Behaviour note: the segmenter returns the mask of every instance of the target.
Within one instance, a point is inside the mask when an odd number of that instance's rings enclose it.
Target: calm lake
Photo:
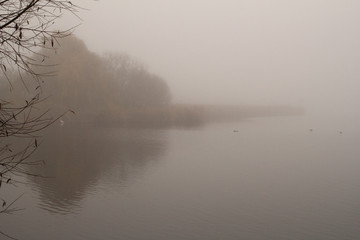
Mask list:
[[[101,127],[69,127],[66,123],[43,138],[40,149],[34,157],[45,160],[47,164],[28,168],[33,172],[41,174],[43,178],[17,177],[21,183],[2,187],[8,202],[24,193],[16,203],[16,207],[23,209],[10,215],[0,215],[1,225],[0,230],[20,240],[98,240],[102,239],[147,240],[172,239],[176,240],[261,239],[285,240],[292,239],[307,240],[360,239],[360,129],[356,123],[360,121],[329,118],[312,118],[308,116],[287,117],[256,118],[232,123],[218,123],[190,129],[165,129]]]

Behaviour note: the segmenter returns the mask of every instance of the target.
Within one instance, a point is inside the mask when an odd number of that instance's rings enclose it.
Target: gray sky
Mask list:
[[[330,111],[352,113],[357,110],[360,97],[360,27],[360,1],[354,0],[203,0],[103,0],[91,2],[82,0],[78,3],[89,7],[89,11],[80,13],[84,21],[75,34],[84,39],[90,49],[97,52],[111,51],[126,52],[146,64],[150,70],[166,79],[173,92],[174,100],[180,102],[258,104],[302,104],[310,108]]]

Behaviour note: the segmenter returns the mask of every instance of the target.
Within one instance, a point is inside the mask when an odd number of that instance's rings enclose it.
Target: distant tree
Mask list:
[[[72,29],[60,30],[55,29],[54,23],[61,17],[63,12],[69,12],[76,15],[79,7],[67,0],[0,0],[0,85],[2,89],[0,99],[0,185],[14,182],[13,176],[20,174],[32,174],[25,171],[22,166],[25,164],[35,164],[29,158],[34,150],[38,147],[37,133],[41,130],[47,127],[56,120],[48,111],[38,111],[36,106],[44,100],[41,97],[42,87],[41,74],[33,70],[39,66],[45,66],[46,55],[39,55],[39,49],[51,49],[56,50],[55,45],[58,39],[68,36],[72,31]],[[22,80],[23,96],[21,101],[14,102],[8,97],[14,89],[14,79],[18,77]],[[0,213],[4,213],[12,211],[12,204],[7,202],[1,197],[2,207]],[[31,76],[35,83],[35,87],[24,81],[24,75]],[[26,143],[22,143],[18,140],[26,140]]]
[[[47,102],[59,109],[63,110],[69,108],[69,106],[77,112],[77,119],[81,120],[83,119],[90,120],[94,117],[98,120],[105,120],[110,118],[114,120],[125,111],[130,108],[137,108],[147,106],[157,106],[166,104],[170,102],[171,96],[170,91],[165,81],[158,76],[149,72],[144,65],[135,60],[126,54],[115,53],[107,54],[101,56],[90,51],[82,40],[74,36],[71,36],[58,42],[62,46],[53,57],[47,61],[53,71],[58,74],[51,76],[51,80],[45,82],[43,86],[46,92],[51,94],[51,98]],[[38,54],[43,55],[48,55],[50,50],[44,49]]]
[[[159,106],[170,103],[171,99],[171,95],[170,90],[165,80],[158,76],[149,72],[144,65],[125,54],[118,54],[107,54],[103,57],[106,69],[120,85],[119,92],[119,102],[125,107]]]
[[[88,110],[95,113],[100,108],[104,108],[105,100],[107,97],[105,92],[103,89],[103,84],[108,78],[103,74],[101,58],[94,53],[90,52],[83,41],[74,36],[70,36],[67,38],[59,41],[60,49],[47,62],[51,67],[44,70],[55,72],[57,74],[46,78],[47,80],[43,86],[45,90],[50,96],[49,103],[60,111],[67,109],[71,106],[74,110],[80,114]],[[47,55],[51,54],[51,51],[47,49],[42,49],[39,54],[42,55]]]

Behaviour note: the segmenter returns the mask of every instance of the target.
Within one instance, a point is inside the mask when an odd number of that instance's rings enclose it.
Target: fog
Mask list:
[[[136,0],[105,0],[101,1],[79,1],[80,4],[89,10],[80,14],[83,21],[76,31],[76,35],[83,39],[91,50],[98,52],[116,51],[125,52],[146,64],[150,70],[166,79],[172,91],[175,102],[194,103],[273,104],[303,105],[309,112],[318,112],[342,114],[359,114],[355,104],[360,100],[358,92],[360,85],[358,79],[360,72],[358,65],[360,49],[358,44],[360,36],[358,27],[360,2],[356,1],[318,1],[309,0],[295,1],[277,0],[273,1],[261,0],[211,0],[186,0],[182,1],[168,0],[141,1]]]
[[[360,100],[360,36],[359,23],[360,1],[348,0],[76,0],[82,8],[76,15],[66,14],[53,25],[64,30],[80,23],[74,30],[74,36],[46,42],[34,58],[42,64],[33,68],[42,78],[38,81],[28,74],[10,75],[12,87],[0,87],[0,109],[3,102],[0,137],[5,140],[0,148],[0,167],[13,174],[0,177],[1,194],[4,190],[10,192],[5,201],[1,195],[2,214],[16,202],[25,211],[5,216],[0,233],[4,230],[14,239],[150,239],[274,239],[278,240],[289,239],[359,239],[360,130],[358,126],[360,111],[357,105]],[[8,109],[9,103],[25,107]],[[10,189],[13,183],[18,188]]]

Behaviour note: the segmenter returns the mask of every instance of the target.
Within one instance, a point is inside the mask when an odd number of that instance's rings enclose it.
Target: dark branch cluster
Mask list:
[[[46,127],[50,119],[43,117],[46,115],[47,111],[39,115],[33,115],[32,113],[34,106],[40,102],[39,95],[37,95],[29,101],[25,100],[24,106],[16,107],[11,107],[9,102],[0,102],[0,138],[6,137],[19,136],[26,136],[31,137],[33,133],[37,132]]]
[[[68,36],[72,31],[72,29],[60,30],[56,30],[54,24],[57,19],[65,12],[69,12],[76,15],[76,13],[79,8],[70,1],[58,0],[0,0],[0,67],[5,74],[7,69],[16,67],[21,71],[29,72],[32,74],[37,74],[33,71],[33,67],[42,64],[42,58],[36,57],[39,48],[53,48],[57,39]]]
[[[48,111],[41,111],[36,107],[45,99],[40,99],[38,95],[29,100],[25,100],[25,102],[22,106],[16,107],[10,103],[0,99],[0,186],[5,183],[10,183],[12,181],[12,176],[21,175],[21,174],[32,175],[30,172],[27,172],[24,166],[42,163],[42,161],[37,160],[33,161],[29,159],[32,154],[39,146],[37,133],[42,130],[48,127],[64,115],[65,113],[55,118],[50,115]],[[25,144],[19,146],[17,139],[26,138],[28,139]]]

